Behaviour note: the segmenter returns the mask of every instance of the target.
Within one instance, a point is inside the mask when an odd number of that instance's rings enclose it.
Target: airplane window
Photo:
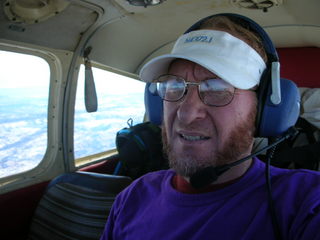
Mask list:
[[[32,169],[38,165],[44,156],[47,146],[47,121],[48,93],[50,78],[50,69],[48,63],[43,59],[39,57],[30,55],[4,51],[0,51],[0,64],[1,68],[0,75],[0,167],[0,177],[4,177],[28,170]]]
[[[127,122],[129,118],[133,119],[133,124],[137,124],[143,121],[145,111],[144,104],[144,93],[145,83],[97,68],[93,68],[94,79],[98,100],[98,108],[97,112],[90,113],[86,112],[84,101],[84,66],[82,65],[80,69],[77,91],[75,111],[74,136],[74,153],[76,159],[110,150],[115,149],[115,139],[117,131],[128,126]]]

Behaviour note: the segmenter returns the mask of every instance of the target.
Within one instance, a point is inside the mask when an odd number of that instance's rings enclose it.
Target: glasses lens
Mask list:
[[[182,98],[185,90],[185,83],[183,79],[176,77],[178,76],[168,75],[163,75],[158,78],[157,89],[159,96],[163,99],[169,101],[177,101]]]
[[[226,82],[220,79],[210,79],[202,82],[201,82],[199,90],[200,96],[204,103],[211,106],[224,106],[228,104],[232,101],[234,94],[235,88]]]

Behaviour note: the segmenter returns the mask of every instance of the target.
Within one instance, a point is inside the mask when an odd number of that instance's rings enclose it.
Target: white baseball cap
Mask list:
[[[198,64],[212,72],[233,86],[240,89],[249,89],[258,85],[262,74],[266,67],[265,63],[261,56],[250,46],[240,39],[235,37],[227,32],[215,30],[199,30],[190,32],[179,37],[174,46],[170,54],[167,54],[153,58],[142,67],[139,75],[142,81],[151,82],[161,75],[168,73],[168,69],[171,62],[175,59],[183,59],[191,61]]]

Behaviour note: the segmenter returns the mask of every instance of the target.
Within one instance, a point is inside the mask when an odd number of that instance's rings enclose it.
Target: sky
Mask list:
[[[39,57],[24,54],[8,52],[4,51],[0,51],[0,64],[1,68],[0,75],[0,88],[15,88],[18,86],[22,88],[37,87],[48,87],[48,82],[42,79],[48,79],[49,73],[49,66],[47,62],[43,59]],[[36,66],[37,72],[33,73]]]
[[[15,88],[19,87],[23,88],[44,87],[48,88],[48,81],[44,81],[44,79],[49,80],[50,71],[48,63],[42,58],[25,54],[15,53],[3,51],[0,50],[0,64],[1,68],[0,75],[0,88]],[[108,84],[113,84],[112,89],[113,93],[121,92],[125,86],[127,92],[128,91],[133,92],[140,91],[141,87],[144,83],[140,84],[137,80],[133,82],[131,78],[103,70],[94,68],[94,75],[96,87],[108,91]],[[82,80],[84,76],[84,70],[82,65],[79,75],[79,80]],[[115,84],[116,81],[120,84]]]

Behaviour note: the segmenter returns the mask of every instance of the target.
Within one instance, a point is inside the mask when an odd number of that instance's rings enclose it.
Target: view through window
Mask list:
[[[32,169],[40,163],[46,151],[47,145],[47,116],[50,70],[48,63],[42,58],[30,55],[4,51],[0,51],[0,62],[1,66],[0,79],[0,178]],[[84,104],[84,70],[81,66],[78,85],[75,114],[74,146],[75,150],[75,158],[80,158],[109,150],[115,148],[115,138],[117,131],[128,126],[127,121],[131,118],[134,124],[142,123],[145,111],[143,99],[145,84],[139,81],[96,68],[93,69],[98,98],[98,111],[94,113],[86,112]]]
[[[44,156],[47,146],[47,120],[48,96],[50,77],[50,71],[48,63],[42,58],[30,55],[4,51],[0,51],[0,64],[1,68],[0,75],[0,166],[0,177],[7,176],[31,169],[37,166]]]
[[[86,112],[84,101],[84,66],[82,65],[80,70],[78,82],[75,113],[74,148],[75,158],[79,158],[113,149],[115,149],[115,139],[117,131],[125,127],[128,127],[127,122],[131,117],[133,124],[137,124],[143,121],[145,111],[144,104],[144,93],[145,83],[126,77],[97,68],[93,68],[94,79],[98,100],[98,111],[91,113]]]

